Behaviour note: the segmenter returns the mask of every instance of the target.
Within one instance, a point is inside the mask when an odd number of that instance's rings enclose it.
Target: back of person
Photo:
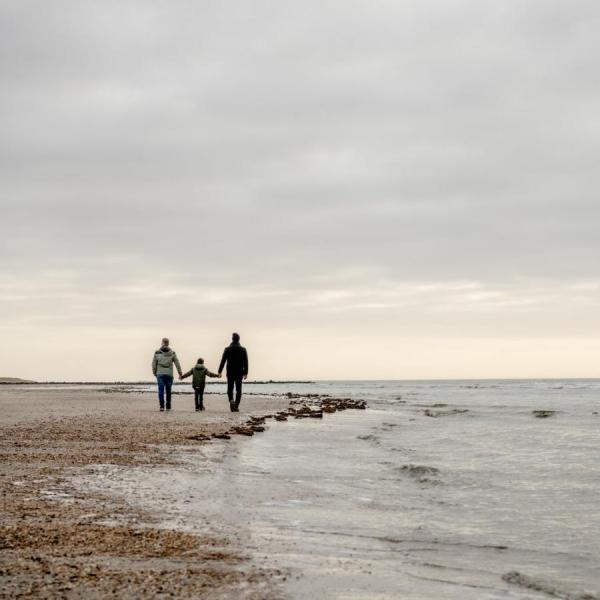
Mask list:
[[[177,355],[170,347],[162,347],[154,353],[154,361],[156,368],[155,375],[173,375],[173,365],[178,363]]]
[[[192,370],[193,371],[192,376],[193,374],[192,387],[197,388],[205,385],[206,378],[208,373],[208,369],[202,364],[196,364]]]
[[[182,375],[181,367],[176,354],[169,346],[169,338],[163,338],[161,347],[154,353],[152,363],[152,370],[153,374],[157,379],[158,387],[159,407],[162,412],[165,408],[165,391],[166,393],[166,411],[171,410],[171,390],[173,382],[173,366],[175,366],[180,376]]]
[[[192,382],[192,386],[194,390],[195,404],[196,411],[204,410],[203,397],[206,377],[218,377],[218,375],[210,371],[205,367],[203,358],[198,358],[197,363],[193,368],[181,376],[181,380],[191,375],[193,376]]]
[[[247,351],[240,343],[240,337],[238,333],[232,333],[232,343],[224,349],[218,372],[220,376],[226,363],[227,367],[227,391],[231,412],[238,412],[242,394],[242,380],[247,378],[249,368]],[[235,402],[233,395],[233,389],[235,387],[236,391]]]
[[[238,342],[233,342],[225,348],[223,356],[227,364],[227,375],[243,375],[247,373],[248,365],[247,350]]]

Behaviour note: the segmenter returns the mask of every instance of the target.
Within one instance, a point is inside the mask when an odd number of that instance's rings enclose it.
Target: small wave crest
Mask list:
[[[434,477],[440,474],[439,469],[430,466],[413,464],[405,464],[398,468],[397,470],[402,473],[410,476],[420,483],[435,484],[440,484],[439,480]]]
[[[517,571],[510,571],[502,576],[502,579],[507,582],[518,586],[524,588],[541,592],[553,597],[565,600],[600,600],[600,596],[585,592],[572,592],[562,589],[558,586],[550,582],[545,581],[539,578],[531,577]]]

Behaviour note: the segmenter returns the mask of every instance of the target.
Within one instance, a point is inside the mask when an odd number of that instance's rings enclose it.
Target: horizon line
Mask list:
[[[296,380],[292,379],[280,380],[265,380],[261,379],[245,381],[245,384],[263,385],[282,384],[304,384],[308,385],[320,383],[369,382],[425,382],[494,381],[514,382],[523,381],[600,381],[600,376],[593,376],[577,377],[569,376],[567,377],[472,377],[464,378],[460,377],[452,378],[416,378],[396,379],[392,378],[376,379],[330,379]],[[154,379],[146,380],[64,380],[36,381],[13,377],[0,378],[0,385],[110,385],[151,385],[156,383]],[[173,385],[190,385],[189,381],[174,380]],[[207,385],[225,384],[226,380],[221,381],[206,381]],[[4,379],[13,381],[2,381]]]

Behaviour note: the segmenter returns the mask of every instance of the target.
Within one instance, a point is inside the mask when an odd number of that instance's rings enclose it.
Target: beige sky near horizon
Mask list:
[[[214,369],[232,331],[239,330],[251,356],[251,376],[260,379],[374,379],[534,377],[600,377],[600,235],[599,119],[600,7],[596,2],[446,0],[278,2],[148,3],[137,0],[62,2],[23,1],[0,6],[0,334],[0,375],[43,380],[133,380],[149,378],[152,353],[166,334],[188,369],[201,354]]]
[[[151,378],[150,361],[163,335],[168,335],[186,370],[202,355],[210,369],[217,369],[223,347],[229,342],[233,322],[250,354],[251,379],[380,379],[598,377],[597,360],[600,341],[588,327],[590,314],[598,316],[597,290],[589,285],[570,289],[534,289],[527,295],[517,296],[515,290],[487,290],[474,284],[460,283],[450,287],[417,285],[365,293],[346,294],[342,289],[291,295],[261,291],[239,293],[240,299],[225,302],[223,290],[218,301],[206,301],[199,316],[194,294],[171,291],[167,303],[174,315],[157,315],[163,305],[158,303],[153,312],[127,295],[107,307],[92,298],[70,297],[43,318],[20,319],[2,330],[11,342],[11,351],[3,359],[3,375],[38,380],[145,380]]]
[[[311,340],[301,339],[286,352],[286,359],[276,358],[271,347],[262,347],[261,341],[269,342],[272,338],[264,340],[251,338],[247,344],[251,362],[250,380],[317,380],[340,379],[374,380],[381,379],[490,379],[597,378],[598,372],[595,358],[600,350],[599,340],[565,339],[526,339],[464,338],[400,339],[394,344],[370,340],[360,347],[368,359],[360,358],[361,352],[344,350],[333,357],[330,366],[320,354],[315,355]],[[44,346],[22,349],[28,360],[18,362],[15,368],[8,367],[9,375],[39,381],[144,381],[153,379],[150,368],[153,351],[151,346],[135,339],[124,346],[122,359],[106,359],[105,343],[96,347],[67,338],[65,348],[66,365],[58,367],[46,359],[49,350]],[[192,367],[198,355],[205,357],[209,369],[217,369],[222,349],[216,340],[209,348],[207,344],[192,342],[182,336],[179,343],[172,344],[186,370]],[[372,359],[380,353],[391,353],[395,358],[393,365]],[[84,358],[68,359],[70,353]],[[311,352],[315,360],[305,359]],[[17,353],[22,350],[17,343]]]

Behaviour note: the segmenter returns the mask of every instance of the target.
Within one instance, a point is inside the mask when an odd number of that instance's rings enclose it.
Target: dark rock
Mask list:
[[[439,469],[430,466],[410,464],[406,464],[399,468],[401,469],[399,470],[407,472],[412,475],[421,476],[426,475],[437,474],[439,473]]]
[[[231,432],[239,435],[252,436],[254,435],[254,432],[252,428],[240,426],[241,427],[236,427],[232,428]]]
[[[206,441],[210,439],[210,436],[209,436],[205,434],[198,434],[196,435],[188,436],[185,438],[189,440],[200,441]]]
[[[557,411],[551,410],[535,410],[531,413],[537,418],[547,418],[553,416],[556,412]]]

